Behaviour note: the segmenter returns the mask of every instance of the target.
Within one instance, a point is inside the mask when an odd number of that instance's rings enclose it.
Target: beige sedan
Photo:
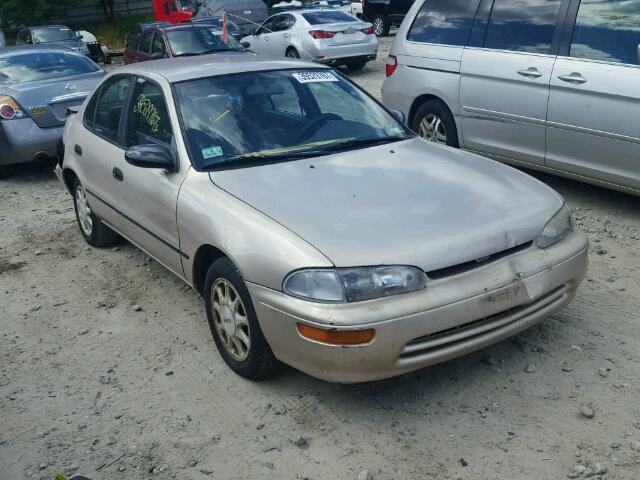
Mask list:
[[[575,228],[570,211],[560,196],[535,179],[500,163],[423,141],[404,127],[400,113],[388,111],[338,72],[312,63],[252,57],[159,60],[122,68],[109,75],[77,113],[69,117],[64,134],[65,155],[57,172],[74,199],[80,231],[91,246],[106,246],[121,235],[151,255],[203,295],[213,338],[224,361],[239,375],[254,379],[272,371],[280,361],[327,381],[357,382],[391,377],[464,354],[504,339],[535,324],[572,300],[587,268],[587,239]]]

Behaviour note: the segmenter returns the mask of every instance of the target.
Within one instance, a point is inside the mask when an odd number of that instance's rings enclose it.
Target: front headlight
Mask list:
[[[341,268],[333,269],[306,269],[293,272],[286,277],[283,283],[283,291],[292,296],[318,302],[337,303],[356,302],[419,290],[426,287],[426,276],[423,271],[418,268],[409,266],[380,266],[376,267]]]
[[[548,221],[536,243],[541,248],[546,248],[557,243],[566,237],[574,228],[573,218],[570,210],[565,203],[558,212]]]

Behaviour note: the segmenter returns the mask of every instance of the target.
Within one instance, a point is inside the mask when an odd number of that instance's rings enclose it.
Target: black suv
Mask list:
[[[388,36],[391,26],[399,26],[415,0],[363,0],[363,16],[374,25],[376,37]]]

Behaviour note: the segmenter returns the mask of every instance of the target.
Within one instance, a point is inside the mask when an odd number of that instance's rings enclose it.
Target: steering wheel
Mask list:
[[[314,119],[307,125],[303,129],[299,136],[299,141],[305,140],[309,138],[315,133],[323,126],[328,123],[332,121],[338,121],[343,119],[339,115],[332,113],[325,113],[320,115]]]

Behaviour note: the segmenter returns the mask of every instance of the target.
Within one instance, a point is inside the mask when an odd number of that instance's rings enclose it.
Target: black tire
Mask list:
[[[421,133],[421,124],[426,117],[434,116],[440,119],[445,131],[446,139],[446,145],[455,148],[459,148],[458,135],[455,120],[450,110],[442,101],[436,99],[432,99],[423,103],[417,110],[411,122],[410,126],[413,131],[424,138],[428,138]]]
[[[362,61],[360,62],[354,63],[350,63],[346,65],[346,66],[349,71],[356,71],[360,70],[364,68],[367,62],[366,61]]]
[[[391,24],[387,16],[385,15],[376,15],[373,20],[372,23],[374,27],[376,36],[379,37],[384,37],[389,35]]]
[[[104,65],[111,65],[112,63],[112,59],[110,55],[105,55],[103,61]]]
[[[212,263],[206,274],[204,290],[206,313],[212,335],[219,353],[227,365],[240,376],[250,379],[257,379],[273,373],[278,368],[278,363],[261,330],[249,292],[240,273],[232,262],[226,258],[220,258]],[[220,280],[224,280],[230,283],[240,297],[249,328],[248,335],[250,339],[250,345],[246,359],[239,361],[233,358],[224,345],[223,339],[215,326],[213,305],[214,285]]]
[[[110,246],[118,240],[118,235],[112,230],[101,222],[101,221],[92,211],[88,211],[91,218],[91,227],[90,232],[83,226],[80,217],[78,201],[78,193],[79,189],[84,190],[80,182],[76,179],[73,186],[73,192],[74,207],[79,228],[82,235],[87,243],[92,246],[98,248]]]
[[[300,55],[298,51],[293,47],[290,47],[286,50],[285,55],[286,57],[290,58],[299,59],[300,57]]]

